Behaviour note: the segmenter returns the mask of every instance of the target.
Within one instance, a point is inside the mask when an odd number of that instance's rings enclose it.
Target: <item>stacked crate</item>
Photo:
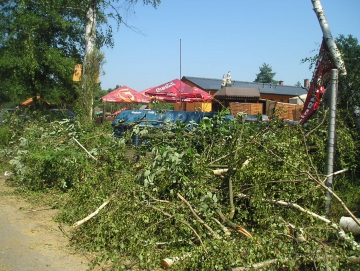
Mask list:
[[[263,104],[259,103],[241,103],[229,102],[231,114],[236,117],[238,113],[243,112],[241,113],[252,114],[263,114]]]
[[[275,109],[276,111],[276,115],[278,115],[278,117],[285,120],[287,119],[296,121],[300,120],[301,113],[303,106],[303,105],[292,104],[286,103],[277,103]]]

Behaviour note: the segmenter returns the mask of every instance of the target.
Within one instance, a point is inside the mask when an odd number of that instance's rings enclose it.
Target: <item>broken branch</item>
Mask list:
[[[91,153],[87,151],[85,147],[83,147],[79,141],[73,137],[73,140],[87,153],[92,159],[97,160],[94,156],[90,154]]]
[[[208,253],[203,242],[201,238],[195,230],[195,229],[190,226],[187,222],[180,220],[176,220],[190,228],[194,233],[198,239],[202,246],[205,252],[208,254]],[[175,218],[175,217],[154,206],[150,205],[146,205],[146,206],[151,208],[155,210],[160,212],[166,216],[171,218]]]
[[[98,214],[100,210],[104,208],[111,200],[114,196],[111,197],[111,198],[106,201],[94,212],[89,215],[83,219],[73,224],[74,229],[75,228],[79,226],[89,220],[93,217]]]
[[[214,232],[211,227],[206,224],[196,213],[188,201],[183,197],[182,197],[180,193],[177,193],[177,195],[189,208],[198,221],[202,224],[214,235],[216,239],[220,239],[220,238],[217,233]]]
[[[219,209],[216,211],[221,218],[225,223],[226,224],[230,227],[234,229],[238,232],[246,236],[247,237],[252,237],[252,236],[244,227],[240,226],[237,225],[226,218]]]

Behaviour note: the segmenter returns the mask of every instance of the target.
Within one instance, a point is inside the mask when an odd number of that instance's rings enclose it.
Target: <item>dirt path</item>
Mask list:
[[[59,229],[57,224],[52,220],[57,210],[45,209],[35,210],[36,207],[31,205],[22,199],[11,195],[12,188],[6,186],[4,177],[0,176],[0,271],[40,271],[47,270],[56,271],[60,270],[83,271],[87,270],[89,260],[83,255],[75,253],[68,246],[68,240]]]

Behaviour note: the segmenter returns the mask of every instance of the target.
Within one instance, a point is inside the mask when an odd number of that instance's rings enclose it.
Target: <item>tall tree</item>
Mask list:
[[[340,90],[338,94],[339,102],[339,108],[348,108],[353,110],[360,107],[360,76],[359,78],[360,70],[360,46],[357,39],[351,35],[346,36],[340,34],[335,40],[338,48],[345,63],[347,72],[347,76],[340,76],[340,81],[339,88]]]
[[[107,20],[113,17],[120,26],[122,19],[119,10],[113,6],[120,0],[86,0],[82,1],[68,0],[0,0],[0,78],[2,82],[0,93],[3,97],[15,99],[19,101],[25,97],[39,95],[47,96],[57,94],[63,99],[76,96],[75,85],[71,80],[71,76],[76,63],[84,63],[83,79],[88,81],[81,84],[79,95],[82,96],[80,100],[85,113],[91,118],[94,93],[98,90],[99,86],[93,76],[98,77],[101,67],[90,68],[89,65],[102,65],[102,56],[99,50],[104,45],[113,45],[112,34],[112,29]],[[161,0],[142,0],[144,5],[150,4],[155,7],[160,4]],[[128,8],[136,4],[139,0],[124,0]],[[90,70],[94,75],[89,74]]]
[[[62,1],[48,0],[33,1],[6,0],[1,1],[0,18],[0,67],[1,93],[4,99],[10,99],[19,103],[22,99],[39,95],[56,100],[70,101],[77,97],[71,78],[72,71],[75,63],[79,62],[83,53],[82,42],[83,25],[74,15],[72,10],[64,9]]]
[[[106,35],[101,35],[100,39],[97,38],[97,33],[102,33],[100,31],[102,23],[107,23],[107,18],[115,18],[119,25],[122,21],[122,18],[117,9],[111,4],[119,2],[119,0],[106,1],[102,0],[88,0],[80,3],[80,5],[86,9],[85,13],[86,15],[85,40],[85,54],[83,66],[84,80],[82,85],[83,95],[82,103],[84,111],[89,119],[91,119],[93,114],[93,108],[94,94],[97,90],[97,85],[93,81],[94,76],[99,73],[100,67],[90,68],[90,66],[88,62],[91,55],[95,59],[99,59],[101,64],[101,54],[98,54],[98,51],[93,51],[100,47],[98,45],[103,42],[112,44],[111,31],[111,26],[108,30]],[[143,0],[143,4],[146,5],[150,4],[156,8],[161,2],[161,0]],[[130,6],[136,4],[139,0],[126,0],[127,4]],[[116,13],[105,14],[106,8],[110,8]],[[95,74],[88,74],[89,67],[91,71],[95,71]],[[99,70],[96,74],[96,68]]]
[[[276,84],[279,82],[273,79],[276,73],[272,72],[272,68],[268,64],[264,63],[263,64],[260,68],[259,66],[260,72],[261,73],[256,74],[256,78],[254,82],[263,83],[269,83]]]

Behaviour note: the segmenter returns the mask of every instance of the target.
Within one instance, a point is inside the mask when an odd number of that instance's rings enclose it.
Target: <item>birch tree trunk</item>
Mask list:
[[[327,46],[329,49],[331,55],[335,62],[335,64],[339,71],[341,75],[345,76],[347,74],[344,62],[339,51],[333,38],[331,34],[330,28],[325,16],[320,0],[311,0],[311,1],[313,5],[314,13],[315,11],[317,17],[325,39]]]
[[[96,37],[96,20],[97,4],[97,0],[93,0],[87,9],[86,16],[85,41],[85,53],[83,69],[83,76],[85,81],[82,86],[83,96],[83,104],[85,111],[87,114],[89,119],[91,120],[93,115],[93,105],[94,93],[93,84],[88,83],[94,81],[93,74],[89,74],[87,67],[92,64],[89,62],[90,56],[94,53]]]

